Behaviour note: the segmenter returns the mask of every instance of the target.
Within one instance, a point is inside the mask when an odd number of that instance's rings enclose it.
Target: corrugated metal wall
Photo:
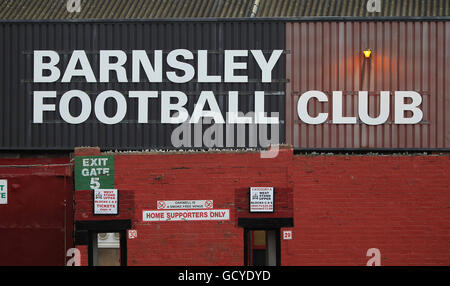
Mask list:
[[[174,49],[184,48],[193,51],[200,49],[210,50],[209,67],[209,74],[223,74],[223,54],[225,49],[260,49],[270,54],[274,49],[285,49],[285,22],[169,22],[132,22],[110,23],[96,22],[74,23],[0,23],[0,120],[0,149],[48,149],[71,150],[77,146],[98,146],[103,149],[135,150],[172,147],[170,139],[171,132],[178,125],[160,124],[160,97],[149,104],[149,124],[137,124],[137,99],[128,100],[128,90],[179,90],[185,92],[189,99],[187,108],[190,114],[202,90],[213,90],[223,114],[228,110],[228,91],[236,90],[240,92],[239,103],[240,108],[243,112],[254,111],[254,90],[262,90],[266,91],[265,106],[266,112],[280,112],[280,142],[284,142],[285,78],[285,54],[281,56],[272,74],[272,83],[261,83],[261,72],[254,59],[249,55],[248,74],[249,82],[244,84],[224,83],[210,84],[196,82],[196,78],[185,84],[176,84],[166,81],[158,84],[145,82],[139,83],[86,83],[84,78],[74,78],[71,83],[50,83],[41,84],[33,83],[33,51],[46,49],[58,51],[61,58],[59,67],[66,67],[73,50],[81,49],[86,50],[96,76],[98,78],[99,50],[125,50],[130,57],[126,64],[127,76],[131,80],[131,50],[143,49],[149,52],[161,48],[164,54]],[[103,90],[111,89],[119,91],[127,98],[128,104],[127,116],[121,123],[107,126],[94,119],[94,111],[85,123],[77,125],[70,125],[61,120],[58,112],[44,112],[44,124],[33,124],[33,90],[57,90],[56,107],[60,97],[65,91],[79,89],[88,93],[93,100]],[[71,104],[71,114],[79,114],[81,108],[76,99]],[[106,114],[115,114],[115,103],[106,101]],[[163,70],[167,71],[168,67],[164,60]]]
[[[0,113],[0,149],[7,150],[43,149],[70,150],[77,146],[99,146],[103,149],[136,150],[155,148],[173,148],[170,139],[172,130],[178,125],[160,124],[160,98],[149,103],[150,124],[137,124],[137,99],[129,100],[127,116],[120,124],[106,126],[95,119],[93,113],[87,122],[79,125],[70,125],[63,122],[57,112],[45,112],[44,124],[32,124],[33,90],[58,90],[58,96],[71,89],[83,89],[94,99],[102,90],[112,89],[122,92],[127,99],[128,90],[181,90],[189,95],[188,109],[191,113],[201,91],[212,89],[223,112],[227,110],[228,90],[239,90],[239,105],[245,113],[254,110],[253,92],[260,89],[266,92],[266,111],[280,113],[280,143],[288,143],[299,148],[450,148],[449,84],[450,80],[450,23],[446,21],[340,21],[283,22],[279,21],[168,22],[129,22],[0,23]],[[286,50],[274,69],[272,83],[261,83],[259,70],[253,58],[249,57],[249,84],[220,83],[216,84],[198,83],[194,80],[186,84],[160,83],[87,83],[77,79],[69,83],[36,84],[32,82],[33,62],[33,50],[50,49],[58,51],[65,68],[73,50],[81,49],[86,50],[98,78],[98,54],[101,49],[123,49],[130,55],[133,49],[162,50],[166,53],[176,48],[185,48],[190,50],[207,49],[211,54],[208,68],[211,74],[221,74],[223,70],[223,50],[228,49],[261,49],[267,52],[277,49]],[[391,115],[386,124],[371,127],[360,123],[353,125],[335,125],[331,121],[320,125],[306,125],[297,116],[297,101],[299,96],[307,90],[321,90],[329,95],[329,103],[313,103],[312,108],[314,114],[326,110],[331,114],[331,91],[344,91],[344,115],[357,116],[358,90],[368,90],[370,94],[370,115],[378,115],[379,91],[414,90],[423,96],[422,108],[424,115],[422,122],[414,125],[393,125],[393,100],[391,100]],[[372,59],[364,60],[362,50],[369,47],[373,50]],[[114,114],[115,104],[107,102],[107,114]],[[71,107],[74,115],[81,111],[75,100]],[[125,65],[130,79],[131,60]]]
[[[286,115],[287,121],[286,140],[295,147],[316,149],[321,148],[450,148],[450,52],[450,22],[400,22],[396,21],[378,22],[355,22],[313,22],[287,23],[286,32],[286,44],[287,54],[286,73],[288,82],[286,87],[287,101]],[[358,94],[360,90],[369,91],[369,114],[376,117],[379,113],[379,92],[386,90],[391,91],[390,116],[386,124],[375,126],[370,126],[360,123],[353,125],[331,124],[331,91],[343,91],[344,116],[358,116]],[[393,125],[393,92],[397,90],[409,90],[419,92],[423,98],[421,108],[423,112],[423,120],[418,125]],[[328,94],[329,102],[321,103],[313,99],[310,104],[311,113],[328,112],[329,116],[327,123],[316,125],[308,125],[301,121],[297,114],[297,103],[299,96],[309,90],[319,90]],[[367,48],[373,49],[372,57],[368,60],[364,60],[362,51]]]

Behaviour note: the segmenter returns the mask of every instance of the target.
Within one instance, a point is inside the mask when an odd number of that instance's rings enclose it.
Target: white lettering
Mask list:
[[[247,63],[245,62],[235,62],[234,59],[236,57],[247,57],[248,55],[248,50],[225,50],[225,82],[240,82],[244,83],[248,82],[248,78],[247,75],[242,75],[238,76],[234,75],[234,70],[240,69],[242,70],[247,68]]]
[[[115,71],[119,82],[127,82],[126,69],[122,66],[126,63],[127,57],[125,52],[120,50],[100,50],[100,82],[109,82],[109,71]],[[114,57],[118,60],[114,63],[110,63],[110,59]]]
[[[78,124],[82,123],[88,119],[90,115],[91,111],[91,102],[89,96],[85,92],[78,90],[71,90],[65,93],[64,93],[60,100],[59,105],[59,109],[62,119],[68,123],[73,124]],[[70,112],[69,107],[70,101],[74,98],[79,98],[81,101],[81,113],[76,117],[72,116]]]
[[[197,123],[201,117],[210,117],[214,118],[215,123],[221,124],[225,122],[218,105],[213,92],[211,91],[202,91],[198,100],[195,106],[190,123]],[[211,110],[203,110],[206,102],[207,102]]]
[[[81,50],[75,50],[72,54],[68,64],[61,82],[70,82],[73,76],[84,76],[87,82],[96,82],[96,79],[88,60],[85,51]],[[80,63],[82,69],[75,69],[78,62]]]
[[[271,55],[269,61],[266,61],[262,51],[260,50],[251,50],[251,54],[252,53],[262,72],[262,82],[271,82],[272,80],[272,71],[274,67],[281,55],[283,51],[284,50],[274,50]]]
[[[369,116],[368,97],[368,91],[360,91],[358,100],[359,104],[359,108],[358,109],[360,118],[362,122],[368,125],[378,125],[382,124],[386,122],[389,116],[390,111],[389,110],[390,101],[389,97],[390,95],[389,91],[382,91],[380,101],[380,113],[378,117],[374,118]]]
[[[320,91],[311,90],[313,91],[308,91],[302,94],[299,99],[297,105],[297,110],[299,118],[304,122],[308,124],[320,124],[324,123],[327,119],[328,115],[327,113],[320,113],[315,117],[311,117],[308,112],[308,102],[311,98],[315,98],[320,102],[327,102],[328,100],[326,94]]]
[[[95,112],[97,119],[101,122],[105,124],[116,124],[123,120],[126,114],[127,108],[127,104],[126,100],[123,95],[119,92],[112,90],[107,90],[100,93],[97,97],[95,103]],[[117,109],[116,113],[113,117],[109,117],[105,114],[105,110],[104,108],[105,102],[108,98],[112,98],[116,101]]]
[[[171,67],[184,71],[184,76],[178,76],[176,72],[172,71],[166,73],[168,79],[175,83],[185,83],[193,79],[195,75],[195,71],[193,66],[187,63],[178,61],[177,58],[179,55],[185,59],[191,60],[194,58],[192,52],[188,50],[182,49],[177,49],[170,52],[167,57],[167,64]]]
[[[34,51],[34,60],[33,81],[37,83],[48,82],[55,82],[59,79],[60,75],[60,70],[56,66],[58,63],[60,58],[58,54],[54,51],[46,50],[42,50],[38,51]],[[44,57],[47,57],[51,60],[47,63],[44,63],[43,60]],[[44,76],[43,71],[46,70],[50,71],[50,75]]]
[[[333,103],[332,107],[333,113],[333,123],[336,124],[356,124],[357,120],[356,121],[356,117],[343,117],[342,112],[343,112],[342,95],[342,91],[333,91]]]
[[[265,114],[266,114],[264,110],[264,91],[255,91],[255,123],[258,124],[278,124],[279,122],[278,117],[266,117]]]
[[[55,104],[44,104],[43,101],[44,98],[56,98],[56,91],[34,91],[33,94],[34,103],[33,106],[33,123],[43,123],[43,112],[46,111],[55,111]]]
[[[161,91],[161,123],[165,123],[176,124],[181,123],[187,120],[189,116],[187,110],[183,107],[187,102],[187,96],[183,92],[177,91]],[[171,98],[177,98],[178,102],[174,104],[171,103]],[[171,111],[177,111],[175,116],[171,116]]]
[[[238,114],[238,91],[229,91],[228,95],[229,97],[229,102],[228,123],[244,124],[248,124],[252,123],[252,118],[250,117],[239,117]]]
[[[201,82],[221,82],[221,76],[217,75],[208,75],[207,73],[208,61],[207,62],[208,56],[208,51],[206,50],[198,50],[198,63],[197,67],[198,71],[198,81]]]
[[[154,50],[154,66],[152,66],[150,62],[146,52],[143,50],[132,50],[132,82],[140,82],[140,66],[142,65],[147,77],[150,82],[162,82],[162,50]]]
[[[157,98],[159,94],[155,91],[130,91],[129,93],[129,97],[132,98],[138,98],[138,123],[148,123],[148,99],[151,98]]]
[[[418,123],[422,120],[423,116],[423,112],[418,107],[422,102],[422,98],[420,94],[414,91],[395,91],[395,124],[414,124]],[[411,111],[414,115],[411,117],[405,117],[405,111]],[[405,103],[405,98],[409,98],[408,97],[412,99],[412,101],[409,105]]]

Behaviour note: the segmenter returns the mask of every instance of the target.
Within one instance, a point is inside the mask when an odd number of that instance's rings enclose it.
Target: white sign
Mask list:
[[[129,239],[133,239],[137,238],[137,230],[128,230],[128,237]]]
[[[7,198],[7,180],[0,180],[0,204],[6,204],[8,203]]]
[[[178,200],[176,201],[157,201],[157,209],[213,209],[213,200]]]
[[[273,187],[251,187],[250,190],[250,212],[273,212],[274,210],[274,194]]]
[[[283,239],[286,240],[292,240],[292,231],[290,230],[286,230],[288,231],[283,231]]]
[[[94,214],[111,215],[109,214],[117,215],[118,213],[118,193],[117,189],[95,189],[94,192]]]
[[[220,220],[229,220],[230,215],[229,213],[229,209],[214,209],[210,210],[153,210],[143,211],[143,221],[197,221]]]

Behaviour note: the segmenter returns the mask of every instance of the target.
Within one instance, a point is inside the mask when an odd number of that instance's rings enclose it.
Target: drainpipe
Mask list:
[[[260,2],[260,0],[254,0],[253,6],[252,9],[251,15],[250,17],[252,18],[256,16],[259,6]]]

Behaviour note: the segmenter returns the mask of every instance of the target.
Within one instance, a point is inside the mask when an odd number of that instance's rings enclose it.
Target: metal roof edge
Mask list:
[[[368,22],[391,21],[428,21],[432,22],[441,21],[450,21],[450,16],[378,16],[370,17],[338,16],[308,16],[306,17],[266,17],[244,18],[138,18],[116,19],[64,19],[36,19],[32,20],[28,19],[16,19],[12,20],[4,19],[0,19],[0,23],[123,23],[137,23],[154,22],[158,23],[183,22],[266,22],[335,22],[339,21],[348,22]]]

